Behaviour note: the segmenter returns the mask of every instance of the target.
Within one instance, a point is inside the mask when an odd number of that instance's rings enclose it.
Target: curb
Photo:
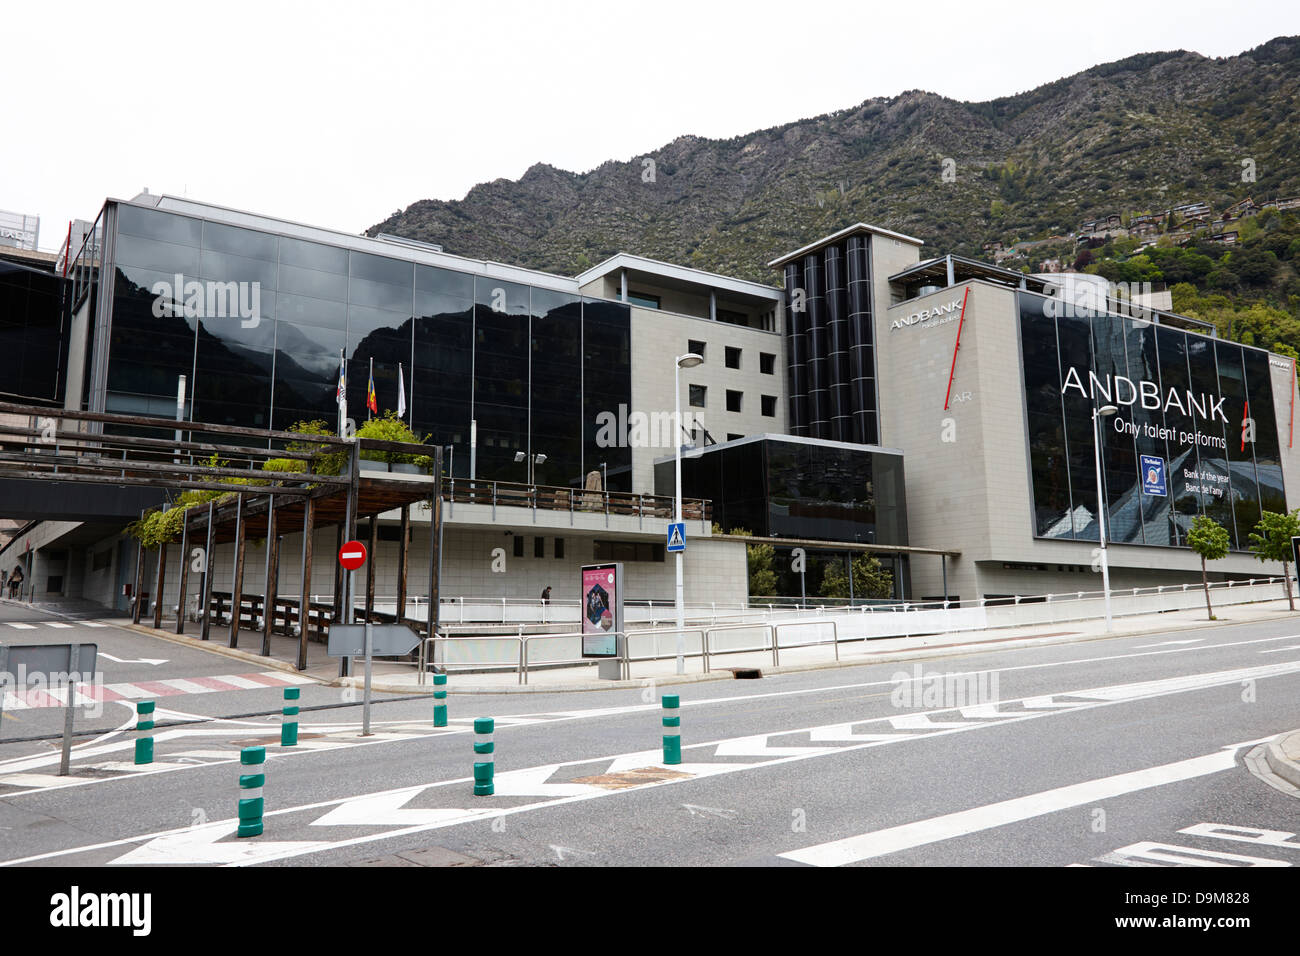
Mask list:
[[[218,644],[211,641],[203,642],[198,639],[157,630],[142,624],[133,624],[129,620],[123,623],[112,622],[112,626],[201,651],[256,664],[264,668],[282,671],[307,677],[322,684],[331,684],[298,670],[295,666],[287,662]]]
[[[1287,756],[1287,752],[1300,753],[1300,729],[1279,736],[1265,746],[1264,757],[1268,767],[1275,775],[1300,790],[1300,763]]]

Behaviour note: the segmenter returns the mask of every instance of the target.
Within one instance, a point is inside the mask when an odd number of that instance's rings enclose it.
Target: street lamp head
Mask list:
[[[517,451],[514,456],[514,460],[516,463],[520,463],[524,461],[526,457],[525,452],[521,451]]]
[[[535,457],[535,464],[539,465],[544,463],[547,459],[547,455],[543,453],[538,453]]]
[[[696,367],[700,365],[704,362],[704,357],[696,353],[688,353],[677,358],[676,363],[679,368],[687,369]]]
[[[1112,404],[1108,404],[1097,409],[1097,414],[1101,416],[1108,416],[1116,414],[1118,410],[1117,406]]]

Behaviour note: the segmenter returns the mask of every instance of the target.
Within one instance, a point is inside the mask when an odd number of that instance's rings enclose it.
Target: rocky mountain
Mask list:
[[[929,249],[980,256],[983,245],[997,239],[1006,244],[1071,232],[1084,220],[1113,214],[1129,216],[1199,199],[1218,212],[1239,199],[1300,195],[1300,37],[1280,37],[1238,56],[1215,59],[1184,51],[1143,54],[1097,67],[1014,96],[973,104],[917,90],[722,141],[685,135],[648,154],[576,174],[538,163],[517,181],[499,180],[476,186],[461,201],[419,201],[370,229],[438,243],[450,252],[573,275],[619,250],[766,282],[779,281],[764,263],[781,253],[855,221],[867,221],[924,238]]]

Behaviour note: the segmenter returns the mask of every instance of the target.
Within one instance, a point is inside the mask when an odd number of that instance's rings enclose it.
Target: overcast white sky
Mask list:
[[[1300,34],[1300,6],[1292,0],[1092,1],[1049,13],[1044,3],[926,2],[707,2],[703,0],[464,2],[457,3],[341,2],[111,2],[8,5],[0,54],[7,90],[0,165],[0,209],[41,216],[41,248],[57,249],[71,218],[93,218],[106,196],[129,198],[145,187],[356,233],[418,199],[460,199],[476,182],[519,176],[536,161],[575,171],[647,153],[683,133],[722,138],[854,105],[865,99],[919,87],[961,100],[983,100],[1014,93],[1133,53],[1183,48],[1211,56],[1231,56],[1280,35]]]

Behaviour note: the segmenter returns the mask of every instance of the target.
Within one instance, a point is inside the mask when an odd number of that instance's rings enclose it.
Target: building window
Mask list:
[[[742,391],[726,390],[726,407],[729,412],[741,412],[743,395]]]
[[[760,372],[763,374],[774,374],[775,370],[775,354],[760,352]]]
[[[751,323],[749,315],[736,311],[719,308],[716,311],[716,321],[743,326],[750,326]]]
[[[741,349],[734,347],[725,347],[725,364],[727,368],[736,369],[741,369]]]
[[[637,561],[646,562],[664,562],[665,546],[661,543],[625,541],[609,541],[595,540],[594,545],[594,559],[598,562],[616,561],[629,562]]]
[[[777,396],[762,395],[761,398],[761,415],[768,417],[775,417],[776,414]]]
[[[626,300],[629,304],[652,309],[661,309],[661,297],[645,293],[635,292],[629,290]]]
[[[558,559],[563,559],[565,555],[565,550],[564,548],[565,542],[563,538],[556,538],[554,544],[554,557]]]
[[[707,387],[701,385],[689,384],[689,406],[702,408],[706,407],[706,401]]]
[[[514,557],[521,558],[524,556],[524,542],[522,536],[516,535],[513,539],[513,553]]]
[[[545,539],[539,536],[534,538],[534,557],[539,558],[544,558],[545,554],[544,543]]]
[[[688,340],[688,353],[698,354],[701,358],[706,358],[706,342],[697,340]]]

